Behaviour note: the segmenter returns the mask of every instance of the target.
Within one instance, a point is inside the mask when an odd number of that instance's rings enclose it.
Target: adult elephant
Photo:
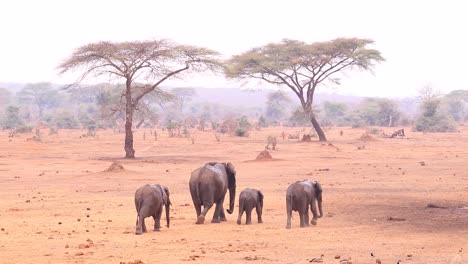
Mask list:
[[[197,220],[196,224],[203,224],[208,210],[216,203],[215,211],[211,223],[218,223],[221,221],[227,221],[223,208],[223,204],[227,190],[229,189],[229,209],[227,209],[228,214],[233,214],[236,189],[236,171],[232,163],[228,162],[226,163],[210,162],[192,172],[191,177],[189,182],[189,186],[193,202],[197,215]],[[203,204],[203,211],[200,209]]]
[[[290,185],[287,190],[286,197],[287,219],[287,223],[286,228],[291,228],[291,221],[292,211],[298,211],[300,218],[300,227],[309,226],[309,215],[308,210],[310,205],[313,217],[311,224],[316,225],[318,218],[323,216],[322,205],[322,190],[321,186],[319,182],[313,181],[303,180],[305,181],[298,181]],[[319,214],[318,216],[316,204],[318,204]]]

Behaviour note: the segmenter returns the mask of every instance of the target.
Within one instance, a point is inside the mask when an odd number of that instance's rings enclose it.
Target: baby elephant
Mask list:
[[[255,189],[251,189],[247,188],[242,191],[239,196],[239,213],[238,217],[237,222],[240,226],[243,212],[246,211],[246,224],[251,224],[251,213],[253,208],[256,208],[257,215],[258,219],[258,223],[263,223],[262,219],[263,201],[264,196],[261,191]]]
[[[166,219],[168,229],[170,224],[170,218],[169,211],[171,203],[169,197],[169,189],[165,187],[158,184],[148,184],[138,189],[135,193],[135,204],[137,212],[136,231],[137,235],[147,232],[146,226],[144,220],[147,216],[148,217],[152,216],[155,222],[154,227],[154,231],[160,231],[160,222],[162,211],[163,204],[165,207]]]

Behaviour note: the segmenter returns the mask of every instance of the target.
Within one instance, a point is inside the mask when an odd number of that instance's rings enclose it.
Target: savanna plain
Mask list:
[[[84,132],[79,130],[62,130],[50,137],[44,129],[42,142],[26,140],[34,134],[23,134],[9,139],[7,131],[0,132],[0,263],[271,263],[308,263],[315,258],[327,263],[376,263],[377,258],[383,263],[463,263],[468,260],[468,127],[462,127],[458,133],[423,134],[406,128],[406,138],[385,138],[375,135],[362,142],[361,137],[366,129],[330,128],[326,132],[331,143],[301,142],[297,139],[282,139],[281,133],[293,134],[300,129],[275,127],[250,132],[249,137],[222,136],[220,141],[216,140],[213,132],[194,132],[194,145],[190,138],[170,138],[165,131],[158,131],[159,139],[155,141],[149,128],[134,131],[136,159],[130,160],[122,159],[124,134],[98,129],[96,137],[81,137]],[[240,225],[236,225],[238,199],[234,214],[227,215],[228,221],[218,224],[210,223],[214,207],[209,211],[204,225],[195,225],[196,217],[188,186],[190,172],[209,161],[232,162],[237,170],[237,195],[245,188],[259,188],[264,194],[263,224],[257,224],[255,211],[251,225]],[[171,189],[171,228],[162,227],[161,231],[135,235],[136,212],[134,202],[134,190],[148,183],[159,183]],[[315,226],[300,228],[298,213],[293,214],[292,229],[286,229],[285,193],[289,184],[302,179],[316,180],[322,184],[324,215]],[[273,160],[256,160],[256,156],[264,150],[269,134],[278,137],[277,150],[270,150]],[[115,160],[123,165],[123,170],[105,171]],[[153,218],[146,218],[147,225],[152,228]],[[383,128],[388,133],[394,132],[389,128]],[[166,221],[163,213],[162,224]]]

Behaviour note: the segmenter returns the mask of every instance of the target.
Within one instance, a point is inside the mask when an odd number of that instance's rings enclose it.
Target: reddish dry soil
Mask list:
[[[332,145],[280,139],[281,132],[294,133],[298,128],[274,128],[251,132],[247,138],[225,136],[217,143],[213,132],[194,132],[195,144],[188,138],[169,138],[165,132],[159,131],[160,139],[155,142],[148,129],[135,132],[136,160],[123,160],[123,134],[115,134],[111,131],[97,131],[97,137],[80,137],[84,131],[60,130],[58,135],[47,136],[48,130],[42,130],[43,143],[25,140],[33,134],[23,134],[12,139],[7,137],[7,131],[0,132],[0,263],[115,263],[140,261],[144,263],[183,263],[188,262],[211,263],[306,263],[322,255],[323,263],[335,263],[351,258],[353,263],[375,263],[377,258],[386,263],[465,263],[468,249],[468,129],[463,127],[459,133],[424,134],[406,131],[408,139],[376,138],[365,142],[359,139],[365,129],[343,128],[344,135],[340,137],[340,127],[326,131]],[[231,161],[237,168],[237,194],[246,187],[261,189],[265,195],[263,224],[257,224],[255,212],[252,225],[236,225],[237,211],[221,224],[210,224],[213,209],[208,213],[205,225],[195,225],[196,217],[188,188],[188,181],[191,171],[209,161]],[[170,228],[163,227],[160,233],[151,231],[140,236],[134,235],[136,216],[133,192],[146,183],[158,183],[170,187],[172,203]],[[285,192],[290,183],[301,179],[320,180],[324,190],[324,215],[315,227],[299,228],[299,216],[294,213],[292,230],[286,229]],[[277,151],[269,150],[274,159],[255,161],[256,156],[265,148],[267,135],[278,135]],[[114,160],[120,162],[126,169],[118,171],[104,172]],[[447,208],[427,208],[428,203]],[[151,227],[154,220],[147,218],[147,225]]]

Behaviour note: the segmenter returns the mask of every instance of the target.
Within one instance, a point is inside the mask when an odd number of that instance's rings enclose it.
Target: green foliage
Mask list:
[[[456,131],[456,124],[451,116],[441,108],[441,99],[429,99],[421,103],[421,115],[417,119],[415,123],[414,130],[424,132],[452,132]]]
[[[397,126],[401,116],[401,112],[398,105],[395,101],[389,99],[381,98],[367,98],[348,114],[345,118],[353,127],[361,127],[366,125],[373,126]]]
[[[239,124],[239,128],[247,131],[247,130],[251,129],[252,125],[251,124],[248,120],[246,116],[241,116],[241,117],[238,122]]]
[[[23,104],[31,104],[36,106],[38,110],[38,116],[42,118],[44,110],[54,108],[58,106],[60,102],[60,98],[59,94],[57,90],[53,88],[51,83],[41,82],[43,83],[38,83],[28,84],[17,94],[19,102]]]
[[[310,121],[307,116],[307,115],[302,108],[301,109],[300,107],[293,111],[293,112],[289,118],[288,121],[288,125],[291,126],[295,127],[300,126],[308,126],[310,125]]]
[[[235,135],[241,137],[247,137],[249,134],[247,129],[243,128],[237,128],[234,132]]]
[[[285,106],[290,103],[291,103],[291,99],[289,98],[287,94],[282,91],[278,90],[279,91],[269,93],[267,97],[267,101],[266,104],[267,104],[265,116],[269,123],[276,124],[277,124],[285,118],[286,116]]]
[[[268,127],[268,125],[264,117],[263,116],[263,115],[259,117],[258,124],[260,127]]]
[[[468,114],[468,90],[456,90],[451,92],[444,97],[442,102],[444,107],[452,117],[455,121],[463,123],[466,119],[466,117]]]
[[[79,125],[74,115],[69,112],[64,110],[59,110],[61,111],[55,111],[54,113],[50,113],[46,115],[43,119],[46,125],[50,127],[54,127],[62,129],[74,129],[79,128]]]
[[[338,76],[347,70],[354,68],[364,70],[372,70],[375,64],[384,60],[379,51],[374,49],[369,49],[368,46],[373,44],[373,40],[354,38],[340,38],[329,41],[309,44],[301,41],[285,39],[278,43],[272,43],[252,49],[239,55],[233,56],[227,63],[225,74],[229,78],[234,78],[243,80],[258,79],[268,83],[291,89],[297,96],[304,110],[308,113],[313,112],[313,101],[316,88],[321,84],[328,82],[334,84],[339,84]],[[325,135],[320,127],[316,125],[317,132],[320,136],[320,141],[326,141]],[[310,118],[315,121],[315,117],[311,114]]]
[[[322,113],[321,121],[322,125],[336,125],[341,126],[345,124],[344,120],[345,114],[346,116],[347,105],[343,103],[327,101],[325,101],[322,105],[323,115]]]
[[[25,133],[32,132],[33,127],[31,126],[27,126],[23,125],[25,126],[21,126],[16,129],[16,132],[19,133]]]
[[[20,118],[19,111],[19,107],[14,106],[10,106],[6,108],[5,113],[5,117],[2,123],[2,127],[5,129],[9,129],[18,128],[24,126],[24,121]]]

